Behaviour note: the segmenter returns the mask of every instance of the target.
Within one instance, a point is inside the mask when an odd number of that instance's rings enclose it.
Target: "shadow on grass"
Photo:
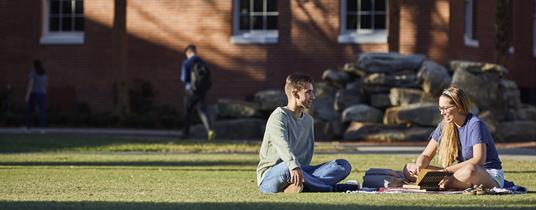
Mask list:
[[[165,203],[143,202],[94,202],[90,201],[78,202],[65,202],[43,201],[0,201],[0,209],[127,209],[131,210],[140,209],[201,209],[213,209],[217,210],[226,209],[265,209],[269,210],[278,209],[285,209],[294,210],[303,209],[308,210],[323,209],[335,210],[342,209],[372,209],[377,210],[382,209],[395,209],[400,210],[409,209],[413,210],[418,209],[468,209],[534,209],[531,207],[493,207],[489,206],[471,207],[438,207],[416,206],[377,206],[357,204],[335,204],[329,205],[325,204],[297,203],[291,203],[241,202],[209,203]]]
[[[222,142],[220,141],[210,142],[199,140],[182,140],[170,138],[131,137],[125,137],[109,135],[92,135],[70,134],[48,134],[44,135],[36,134],[0,134],[0,153],[21,153],[44,152],[50,152],[76,150],[86,150],[90,151],[99,150],[99,147],[117,145],[126,145],[130,144],[147,145],[149,148],[140,148],[139,151],[146,149],[151,152],[154,149],[149,146],[156,144],[175,145],[189,145],[212,144],[214,145],[230,143],[237,143],[228,141]],[[239,142],[247,146],[248,142]]]

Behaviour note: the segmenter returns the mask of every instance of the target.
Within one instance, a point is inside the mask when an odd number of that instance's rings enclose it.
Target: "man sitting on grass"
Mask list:
[[[257,167],[257,183],[262,193],[291,192],[299,192],[303,191],[314,192],[328,192],[344,190],[342,186],[348,187],[348,185],[337,185],[337,183],[347,177],[351,170],[351,166],[348,161],[341,159],[334,160],[315,166],[310,165],[314,150],[314,141],[313,118],[303,110],[310,108],[315,98],[313,90],[312,79],[309,75],[298,73],[293,73],[286,78],[285,90],[288,100],[287,106],[276,108],[267,121],[266,128],[259,154],[260,161]],[[356,189],[359,186],[354,185]]]

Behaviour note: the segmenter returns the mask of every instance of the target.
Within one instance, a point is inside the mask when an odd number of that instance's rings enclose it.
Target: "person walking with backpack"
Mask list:
[[[205,100],[208,92],[211,86],[210,71],[205,61],[202,60],[197,54],[196,45],[190,44],[185,48],[184,52],[187,58],[182,64],[180,80],[184,82],[185,93],[184,98],[185,122],[181,138],[184,139],[189,138],[190,130],[190,125],[194,108],[196,108],[201,120],[207,131],[208,140],[211,141],[215,139],[215,133],[212,129],[212,123],[209,116]]]

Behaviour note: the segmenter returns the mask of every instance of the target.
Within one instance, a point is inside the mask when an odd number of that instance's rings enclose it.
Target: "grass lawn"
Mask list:
[[[384,209],[388,208],[407,209],[423,208],[434,209],[536,209],[536,194],[492,196],[385,194],[381,195],[363,194],[325,193],[281,194],[264,195],[259,193],[255,181],[255,169],[258,159],[255,152],[259,146],[245,142],[201,144],[192,141],[183,143],[166,140],[150,140],[139,138],[97,137],[93,136],[28,135],[0,135],[0,209],[147,209],[361,209]],[[398,169],[416,157],[405,155],[317,154],[312,163],[318,163],[337,158],[347,158],[354,167],[349,179],[361,180],[364,171],[370,167],[380,167]],[[503,158],[503,166],[506,172],[506,178],[532,190],[536,189],[536,161]],[[320,149],[323,151],[338,150],[334,147]],[[189,151],[188,147],[198,147],[193,151]]]

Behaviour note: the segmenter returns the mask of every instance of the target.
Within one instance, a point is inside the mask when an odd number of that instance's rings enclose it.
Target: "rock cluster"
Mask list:
[[[314,84],[316,98],[312,109],[307,111],[315,118],[315,134],[317,139],[355,141],[363,140],[386,141],[423,141],[429,139],[430,134],[442,119],[437,104],[441,92],[450,86],[455,86],[463,89],[473,103],[470,106],[470,111],[478,116],[485,122],[497,141],[506,140],[536,140],[536,107],[521,103],[519,90],[515,82],[505,79],[508,69],[496,64],[456,60],[448,62],[446,67],[427,59],[422,55],[403,55],[396,53],[361,53],[354,63],[348,63],[339,69],[328,69],[323,72],[322,81]],[[214,126],[219,138],[234,139],[262,139],[266,120],[271,112],[278,106],[285,106],[287,102],[285,93],[282,89],[257,92],[250,102],[226,99],[221,99],[211,109],[217,119]],[[191,133],[205,134],[204,127],[196,126]]]
[[[495,64],[456,60],[448,62],[447,68],[427,59],[421,55],[403,55],[395,53],[363,53],[357,59],[355,63],[349,63],[339,70],[328,69],[323,74],[323,83],[315,85],[317,89],[325,89],[320,92],[332,94],[318,95],[316,104],[322,104],[322,106],[315,106],[311,112],[315,117],[317,121],[316,133],[318,137],[328,139],[392,141],[426,140],[442,118],[437,106],[438,98],[444,89],[453,86],[463,89],[473,103],[470,106],[470,111],[478,116],[485,122],[492,133],[499,140],[530,140],[536,138],[536,129],[535,107],[521,103],[519,90],[515,82],[502,78],[507,74],[507,70],[502,66]],[[331,118],[319,117],[319,113],[323,116],[334,116]],[[340,112],[340,118],[335,117]],[[327,105],[331,103],[332,107]]]

